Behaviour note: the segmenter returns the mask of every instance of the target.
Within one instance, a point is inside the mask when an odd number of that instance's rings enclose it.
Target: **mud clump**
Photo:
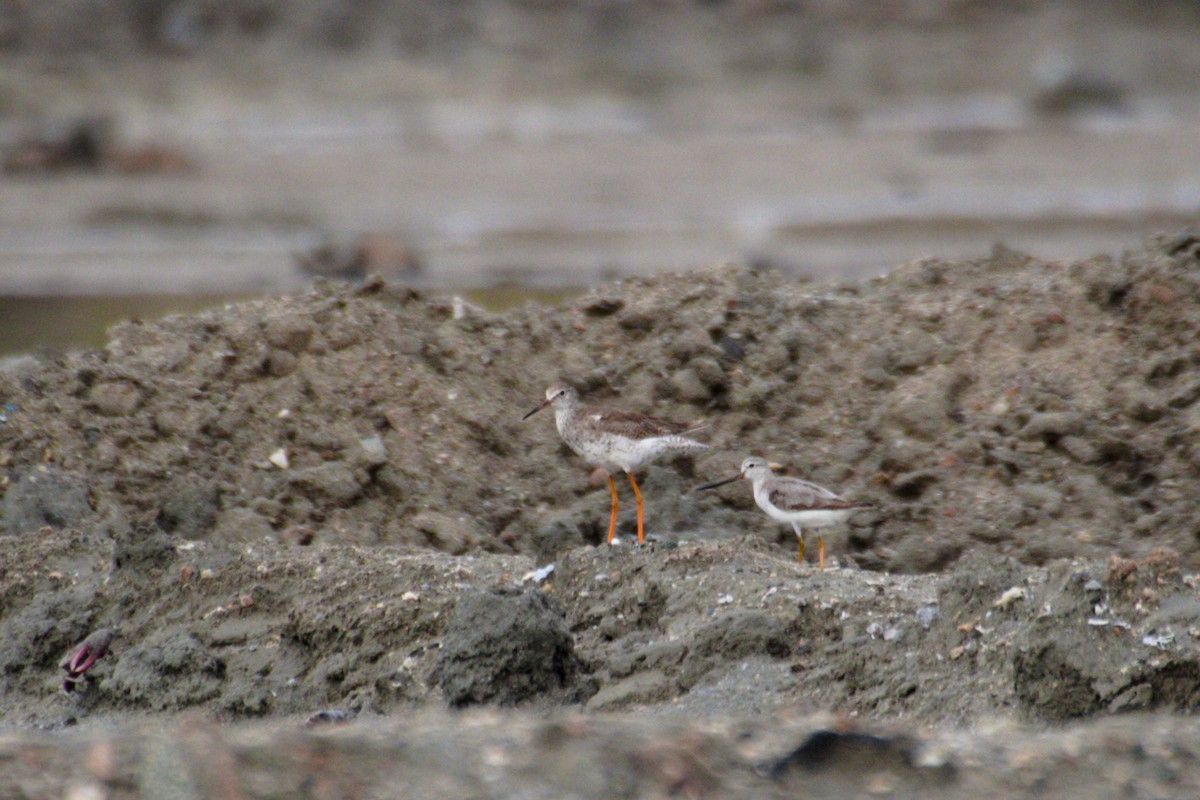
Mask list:
[[[193,705],[218,697],[225,672],[225,663],[212,653],[194,636],[178,631],[167,630],[151,636],[123,653],[111,677],[104,685],[105,690],[131,704],[160,711]]]
[[[548,696],[568,697],[576,688],[583,668],[574,652],[573,639],[561,614],[555,611],[542,593],[494,590],[468,593],[461,598],[447,624],[436,665],[437,683],[451,706],[464,706],[482,703],[511,705]]]
[[[10,682],[35,680],[52,662],[56,663],[67,650],[87,633],[94,619],[95,589],[81,587],[38,594],[20,610],[6,610],[3,623],[0,627],[0,679],[12,689]]]
[[[0,508],[0,534],[14,535],[34,532],[44,526],[60,529],[79,525],[92,515],[85,482],[78,477],[54,468],[39,467],[16,479],[3,495],[3,504]]]

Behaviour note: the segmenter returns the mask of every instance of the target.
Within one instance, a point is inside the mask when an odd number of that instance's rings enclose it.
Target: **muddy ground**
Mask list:
[[[914,262],[866,285],[825,286],[737,266],[609,284],[560,308],[532,306],[499,315],[376,280],[115,328],[104,350],[9,360],[1,371],[0,706],[10,796],[346,796],[406,786],[413,796],[708,796],[872,793],[970,795],[993,783],[998,796],[1177,796],[1199,790],[1193,711],[1200,705],[1200,510],[1200,239],[1178,233],[1121,258],[1050,264],[1006,249],[976,263]],[[633,545],[633,503],[624,486],[619,546],[601,545],[609,502],[604,484],[560,443],[548,414],[520,421],[552,379],[571,378],[589,400],[708,422],[709,454],[646,469],[648,546]],[[791,471],[876,504],[829,537],[832,569],[796,564],[794,536],[758,512],[744,483],[697,495],[693,486],[730,473],[751,452],[787,463]],[[58,660],[93,628],[119,626],[120,635],[77,693],[63,694]],[[320,710],[341,723],[305,725]]]

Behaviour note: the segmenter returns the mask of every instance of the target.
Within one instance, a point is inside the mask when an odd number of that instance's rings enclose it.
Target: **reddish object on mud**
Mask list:
[[[63,690],[69,694],[75,690],[77,681],[101,658],[105,655],[113,639],[116,635],[116,630],[109,628],[101,628],[91,633],[69,654],[60,663],[60,667],[65,670],[67,674],[63,682]]]

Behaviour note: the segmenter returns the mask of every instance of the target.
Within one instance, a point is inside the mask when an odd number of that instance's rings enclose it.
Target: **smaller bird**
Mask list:
[[[803,532],[804,528],[819,529],[842,522],[857,511],[873,507],[870,503],[849,501],[829,490],[811,482],[795,478],[774,475],[771,468],[780,466],[771,464],[762,458],[750,457],[742,462],[739,475],[700,485],[695,491],[715,488],[743,478],[751,481],[756,504],[773,519],[791,524],[798,538],[798,561],[803,564],[806,547]],[[818,533],[818,560],[820,569],[824,569],[824,537]]]
[[[105,654],[118,632],[112,628],[101,628],[92,632],[61,661],[59,666],[66,672],[62,687],[65,692],[70,693],[75,691],[80,680],[91,680],[85,673]]]
[[[637,508],[637,534],[639,544],[644,542],[644,507],[643,498],[633,473],[641,465],[666,456],[708,450],[708,445],[683,436],[706,426],[674,422],[639,413],[592,406],[581,406],[575,388],[562,383],[556,383],[547,388],[544,400],[523,416],[523,420],[549,406],[554,406],[557,431],[565,443],[591,465],[603,467],[609,474],[608,479],[612,502],[607,541],[613,543],[619,503],[613,473],[618,470],[624,471],[634,492]]]

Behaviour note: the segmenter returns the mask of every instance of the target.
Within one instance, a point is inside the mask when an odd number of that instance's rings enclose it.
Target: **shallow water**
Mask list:
[[[201,294],[128,294],[122,295],[8,296],[0,296],[0,357],[33,352],[48,352],[100,348],[108,339],[107,330],[115,324],[132,319],[151,320],[172,314],[195,312],[258,296],[251,294],[225,295]],[[490,311],[499,311],[529,302],[558,304],[583,291],[575,288],[541,289],[518,286],[499,286],[458,291],[467,301]]]
[[[428,98],[389,106],[362,102],[348,114],[312,107],[215,106],[141,119],[149,140],[175,143],[197,166],[185,174],[68,173],[0,179],[0,353],[102,344],[104,328],[119,320],[203,308],[232,298],[298,290],[309,284],[295,257],[327,242],[378,233],[413,250],[421,269],[389,278],[436,290],[470,289],[472,301],[486,307],[548,299],[624,276],[693,269],[732,261],[769,266],[799,277],[850,281],[874,276],[915,258],[984,258],[996,243],[1058,261],[1137,248],[1149,233],[1186,227],[1200,219],[1200,105],[1191,98],[1138,96],[1123,111],[1040,119],[1018,93],[984,92],[864,100],[856,113],[843,115],[789,87],[737,93],[727,87],[650,99],[589,96],[547,99]]]

